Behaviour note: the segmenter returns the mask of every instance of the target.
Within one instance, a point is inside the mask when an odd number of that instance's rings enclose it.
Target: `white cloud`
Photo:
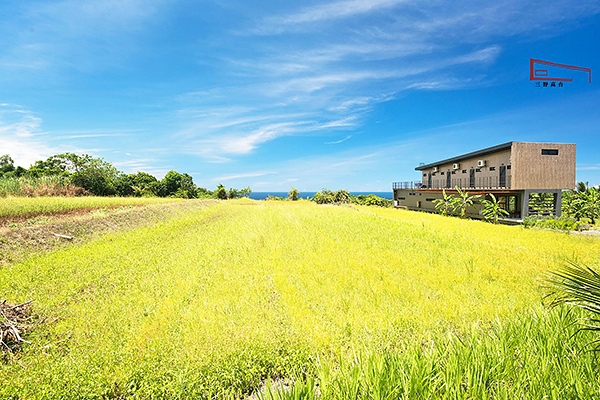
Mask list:
[[[14,12],[12,18],[0,21],[0,33],[11,38],[10,43],[3,47],[0,57],[0,70],[8,71],[12,80],[19,79],[28,82],[32,76],[46,76],[46,84],[50,75],[55,83],[66,80],[64,71],[92,71],[108,68],[121,67],[124,61],[136,54],[138,37],[149,27],[152,20],[161,16],[159,11],[169,0],[63,0],[47,2],[21,2],[18,12]]]
[[[27,168],[33,163],[38,160],[47,158],[56,150],[45,144],[39,137],[45,134],[41,130],[41,119],[33,114],[23,109],[19,106],[3,103],[0,112],[0,154],[9,154],[17,165]]]
[[[352,137],[352,135],[348,135],[348,136],[340,140],[336,141],[329,142],[325,142],[325,144],[338,144],[346,141]]]
[[[286,30],[293,29],[293,26],[311,23],[346,18],[391,8],[406,1],[398,0],[345,0],[324,4],[322,4],[305,9],[293,14],[268,18],[262,23],[260,27],[253,30],[253,33],[264,34],[269,34],[280,33]]]
[[[265,172],[259,172],[243,173],[219,177],[212,179],[215,181],[224,181],[237,179],[244,178],[255,177],[259,177],[269,175],[277,174],[277,172],[273,172],[267,171]]]

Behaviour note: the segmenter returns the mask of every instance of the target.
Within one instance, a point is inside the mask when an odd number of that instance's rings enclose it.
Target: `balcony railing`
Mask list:
[[[406,181],[404,182],[393,182],[393,189],[419,189],[423,188],[422,182],[418,181]]]
[[[511,189],[511,175],[508,173],[503,181],[500,180],[499,176],[491,177],[476,177],[473,181],[468,177],[451,179],[449,186],[447,179],[432,179],[429,186],[427,182],[409,181],[403,182],[393,182],[393,189],[453,189],[457,187],[461,189]]]

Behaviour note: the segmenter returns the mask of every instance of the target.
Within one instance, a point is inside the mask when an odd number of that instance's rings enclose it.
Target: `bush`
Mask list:
[[[313,196],[312,200],[318,204],[355,204],[371,206],[388,207],[392,207],[393,201],[379,197],[373,194],[353,196],[347,190],[339,190],[335,193],[325,188],[324,188]]]
[[[299,193],[298,189],[292,187],[288,194],[288,199],[292,201],[297,201],[299,197],[300,191]]]
[[[548,217],[544,217],[530,216],[523,219],[523,225],[528,228],[533,227],[548,229],[564,230],[573,231],[579,230],[585,225],[585,221],[578,221],[573,218],[566,216],[561,216],[560,218]]]
[[[330,204],[334,203],[334,193],[324,188],[322,191],[315,194],[312,199],[314,201],[318,204]]]
[[[350,203],[350,197],[349,192],[348,192],[344,190],[338,190],[334,195],[334,202],[337,203],[341,203],[343,204]]]

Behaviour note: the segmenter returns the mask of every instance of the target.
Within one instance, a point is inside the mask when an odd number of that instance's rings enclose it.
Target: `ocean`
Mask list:
[[[263,200],[269,196],[281,197],[285,198],[288,196],[288,192],[252,192],[249,197],[255,200]],[[379,197],[386,199],[393,200],[393,192],[351,192],[349,193],[356,196],[361,195],[366,195],[373,194]],[[299,197],[304,198],[309,197],[313,197],[317,192],[300,192]]]

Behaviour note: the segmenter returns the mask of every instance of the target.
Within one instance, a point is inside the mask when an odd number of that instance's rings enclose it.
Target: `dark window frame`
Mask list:
[[[541,151],[541,155],[547,155],[558,156],[559,154],[559,150],[557,149],[542,149]]]

